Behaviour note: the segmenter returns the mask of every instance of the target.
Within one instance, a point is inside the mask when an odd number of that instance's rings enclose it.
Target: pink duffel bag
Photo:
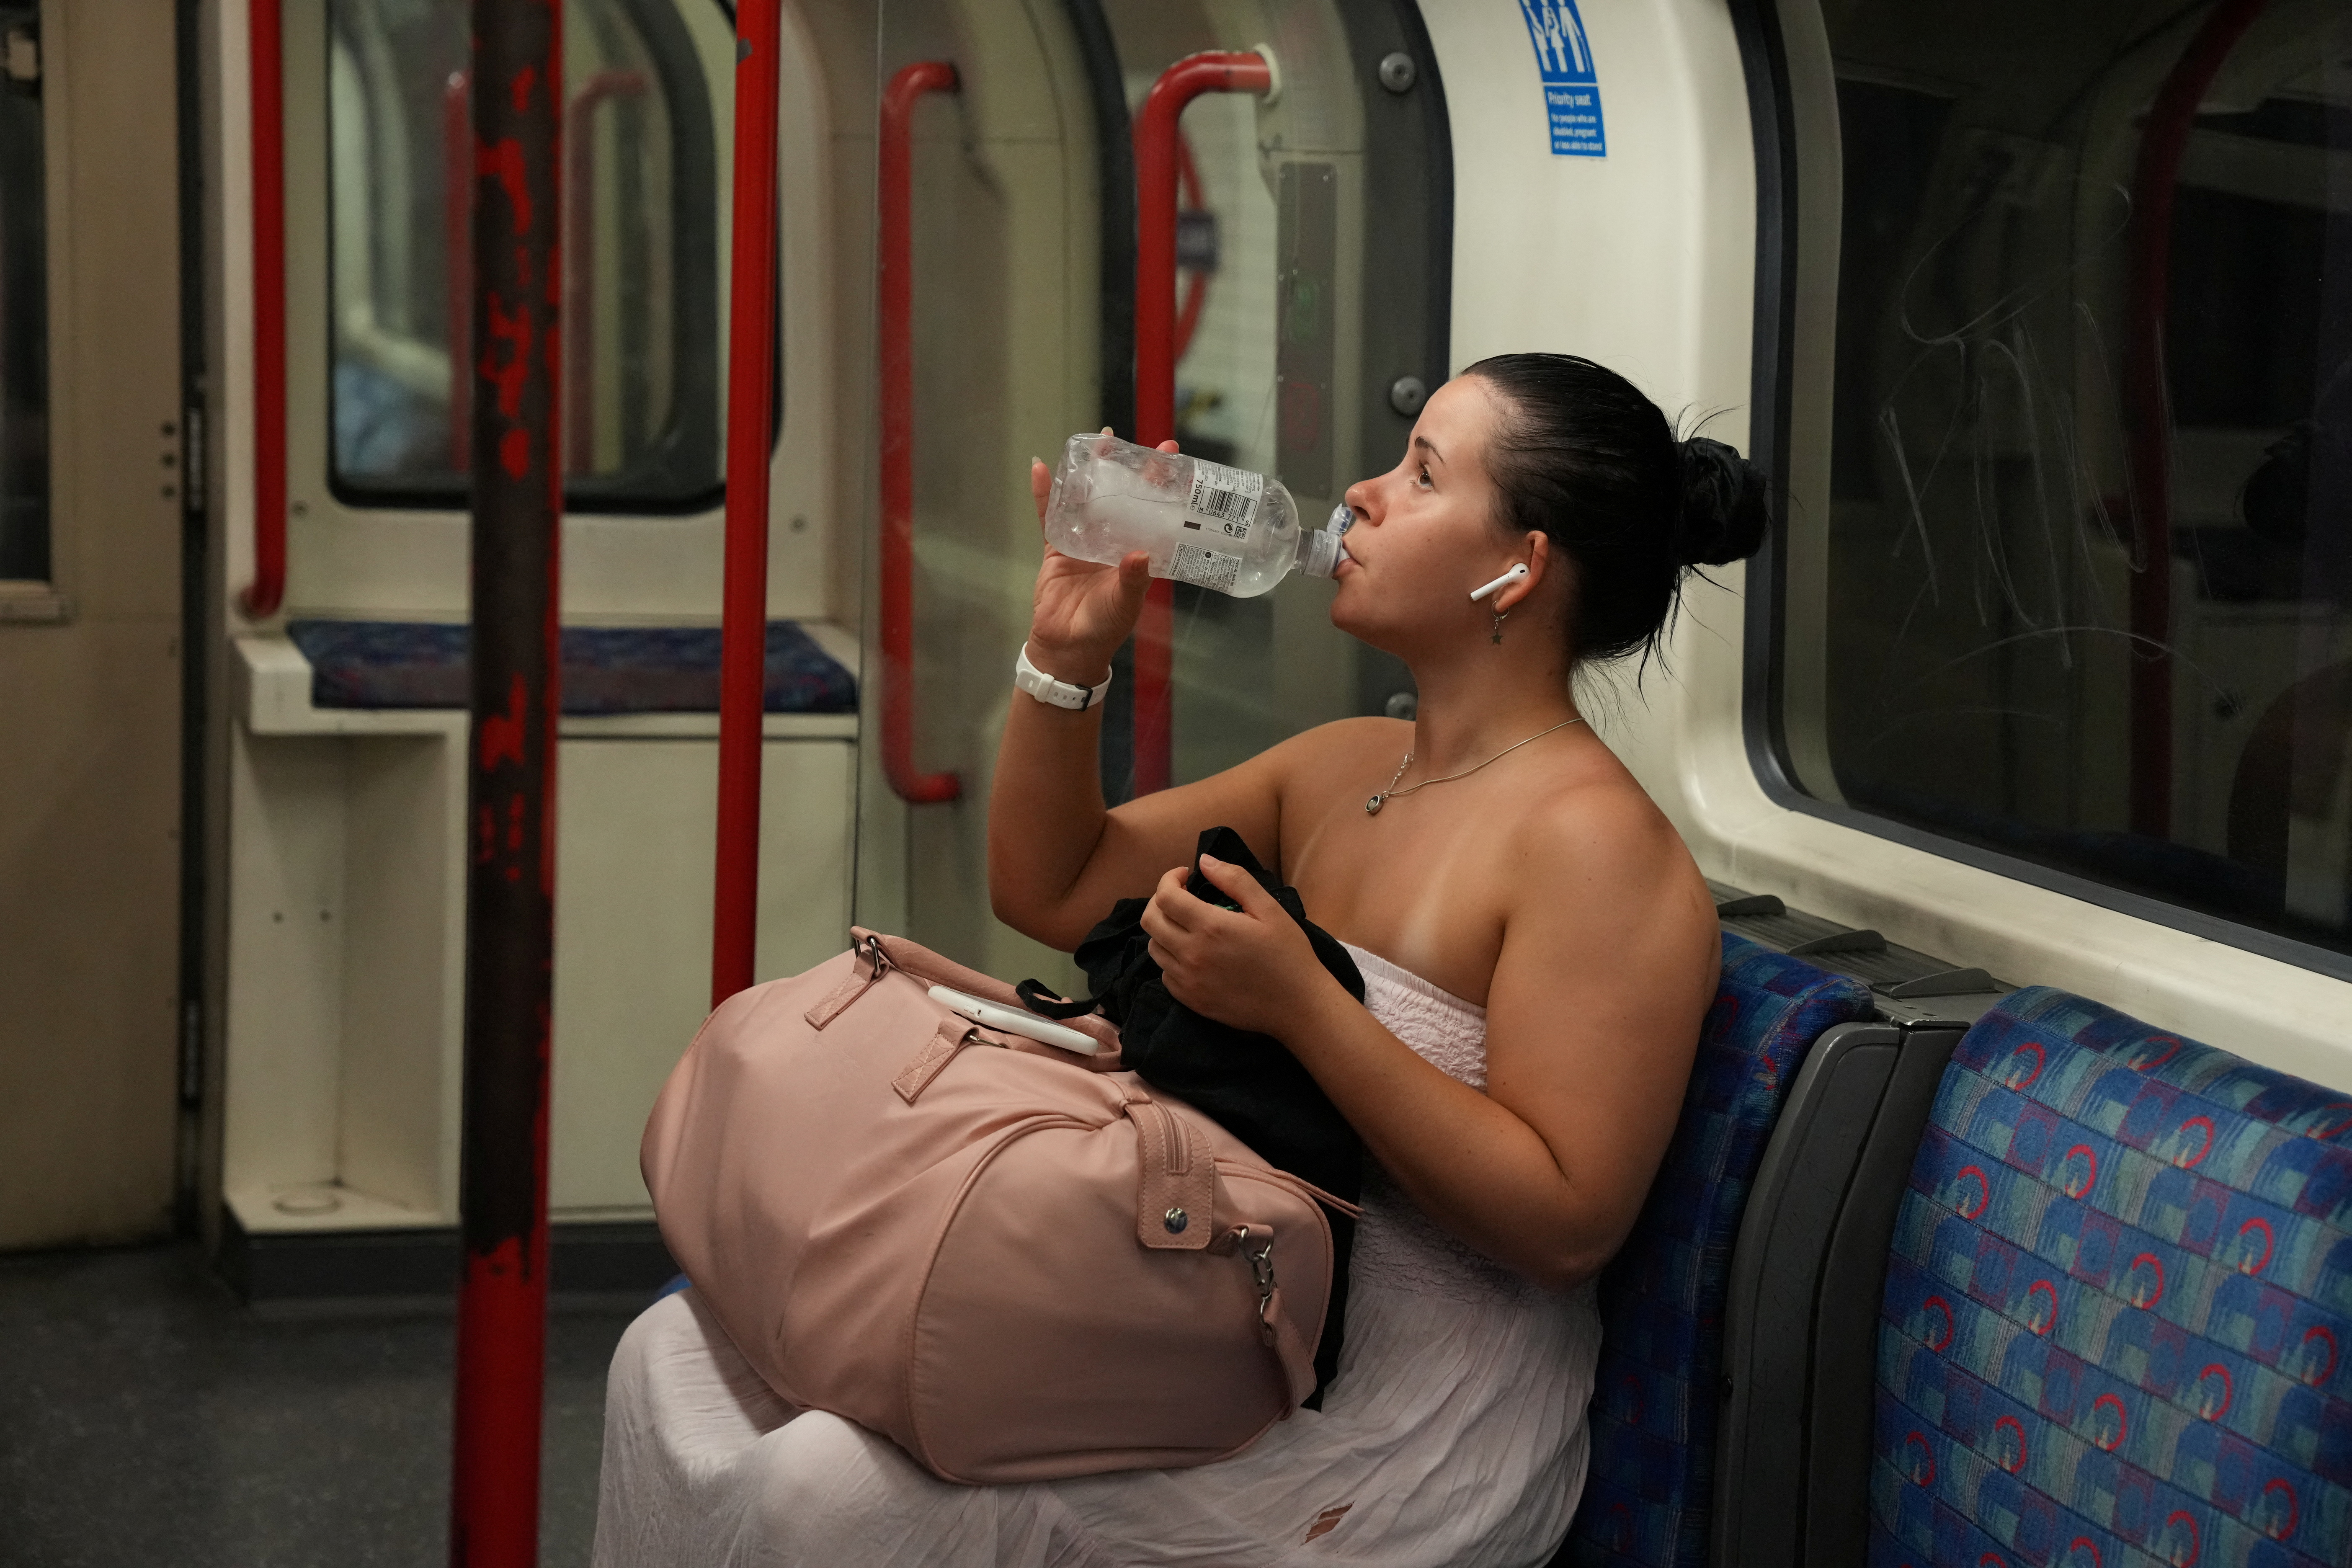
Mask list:
[[[1021,1011],[1013,988],[902,940],[855,929],[853,950],[801,975],[742,991],[712,1014],[666,1084],[643,1138],[641,1165],[667,1247],[738,1348],[782,1398],[882,1432],[944,1480],[992,1484],[1211,1462],[1241,1450],[1307,1397],[1330,1286],[1331,1237],[1313,1187],[1272,1167],[1208,1118],[1116,1068],[1116,1030],[1097,1017],[1072,1022],[1106,1047],[1095,1058],[974,1026],[927,995],[933,983]]]

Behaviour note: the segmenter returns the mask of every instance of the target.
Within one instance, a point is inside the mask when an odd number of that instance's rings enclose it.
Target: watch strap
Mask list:
[[[1064,681],[1036,668],[1027,657],[1025,641],[1017,658],[1014,682],[1016,688],[1045,704],[1075,711],[1082,711],[1102,701],[1111,684],[1109,677],[1093,689]]]

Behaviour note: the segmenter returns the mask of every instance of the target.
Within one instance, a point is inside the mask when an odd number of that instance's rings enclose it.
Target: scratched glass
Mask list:
[[[0,582],[46,582],[50,577],[46,282],[43,126],[38,80],[38,5],[25,1],[0,5]]]
[[[2337,4],[1862,2],[1829,8],[1844,187],[1828,464],[1807,494],[1805,433],[1797,431],[1783,694],[1789,761],[1807,789],[1870,814],[2338,952],[2351,951],[2352,737],[2352,14]]]
[[[580,510],[694,510],[715,504],[721,478],[722,124],[732,70],[730,29],[711,0],[573,0],[565,25],[563,397],[568,506]],[[465,0],[331,0],[328,37],[332,473],[339,495],[355,505],[463,505],[472,395],[466,163],[469,99]]]

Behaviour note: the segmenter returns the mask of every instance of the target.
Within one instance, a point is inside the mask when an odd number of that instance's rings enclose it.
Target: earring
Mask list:
[[[1494,614],[1490,642],[1496,646],[1500,646],[1502,642],[1503,625],[1509,612],[1502,611]]]

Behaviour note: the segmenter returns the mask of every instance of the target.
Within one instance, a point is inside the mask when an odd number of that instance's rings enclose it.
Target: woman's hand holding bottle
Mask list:
[[[1035,584],[1028,653],[1033,663],[1054,678],[1075,685],[1096,686],[1108,677],[1113,654],[1134,631],[1150,582],[1149,557],[1143,551],[1130,552],[1116,568],[1069,557],[1047,546]],[[1030,483],[1042,528],[1052,480],[1051,471],[1044,462],[1033,460]],[[1173,440],[1160,443],[1160,450],[1176,451]]]

